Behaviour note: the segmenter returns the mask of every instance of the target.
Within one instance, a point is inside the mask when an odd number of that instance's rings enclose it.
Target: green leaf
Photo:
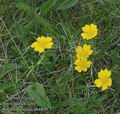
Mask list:
[[[16,64],[4,64],[4,65],[0,67],[0,79],[5,75],[10,72],[16,69]]]
[[[30,85],[27,89],[28,94],[34,101],[37,105],[47,108],[51,108],[51,104],[46,94],[45,95],[45,90],[42,84],[38,83],[33,84],[35,85]]]
[[[66,0],[60,5],[59,6],[57,9],[58,10],[64,10],[72,7],[76,4],[77,4],[79,0]]]
[[[51,8],[55,6],[55,5],[58,0],[49,0],[43,4],[40,8],[41,12],[48,13],[46,12],[50,11]]]

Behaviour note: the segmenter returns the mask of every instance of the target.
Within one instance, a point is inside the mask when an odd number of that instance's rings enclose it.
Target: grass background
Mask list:
[[[10,107],[12,107],[24,109],[24,106],[18,106],[16,107],[14,103],[17,102],[21,103],[25,97],[29,98],[29,96],[26,89],[31,85],[33,85],[37,82],[44,86],[45,92],[51,102],[52,110],[35,112],[33,113],[40,114],[120,114],[120,6],[119,1],[115,3],[111,2],[106,2],[102,0],[80,0],[71,8],[64,10],[57,10],[58,6],[54,6],[54,3],[51,9],[49,4],[45,9],[43,5],[46,1],[40,0],[0,0],[0,74],[0,99],[1,113],[10,114],[32,114],[33,112],[24,112],[20,111],[14,112],[10,111],[6,112],[2,112],[2,107],[6,108],[9,107],[7,103],[11,103]],[[75,58],[75,49],[79,44],[83,44],[86,43],[91,44],[94,50],[94,55],[90,59],[92,60],[93,64],[87,73],[78,73],[74,71],[74,67],[73,63]],[[97,77],[97,72],[102,68],[108,68],[112,70],[112,74],[113,84],[111,88],[103,92],[93,86],[93,82]],[[37,35],[52,36],[54,41],[54,46],[51,50],[47,50],[44,54],[39,54],[33,51],[30,47],[31,43],[35,41]],[[89,41],[83,41],[80,35],[81,31],[81,27],[90,23],[94,23],[98,25],[99,31],[97,38],[93,40]],[[30,100],[28,104],[35,101]],[[20,99],[15,100],[13,99],[17,97]]]

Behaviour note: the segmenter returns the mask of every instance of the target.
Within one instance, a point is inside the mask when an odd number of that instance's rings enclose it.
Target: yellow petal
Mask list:
[[[81,33],[82,38],[88,40],[92,39],[93,37],[92,33],[88,32],[89,33]]]
[[[41,37],[39,37],[36,39],[39,43],[41,41]]]
[[[85,67],[82,69],[85,73],[87,70],[87,68]]]
[[[81,63],[82,62],[78,59],[76,60],[75,60],[74,64],[76,65],[80,65]]]
[[[84,44],[83,47],[83,49],[90,50],[91,48],[91,46],[86,44]]]
[[[100,70],[100,72],[98,72],[98,77],[100,78],[104,78],[102,79],[106,78],[109,78],[111,75],[111,71],[109,71],[106,69],[104,70]]]
[[[97,30],[97,26],[95,24],[91,24],[90,27],[92,30]]]
[[[88,32],[90,30],[90,26],[88,25],[84,25],[86,26],[82,27],[83,32]]]
[[[84,53],[86,57],[89,57],[93,52],[93,50],[91,50],[91,46],[86,44],[84,44],[83,47]]]
[[[52,41],[52,37],[46,37],[49,43],[50,42]]]
[[[51,43],[47,43],[45,46],[45,48],[49,48],[48,49],[52,47],[53,43],[54,42],[49,42]]]
[[[78,70],[76,71],[81,72],[82,71],[80,66],[75,66],[75,70]]]
[[[39,45],[39,43],[37,42],[33,42],[35,43],[32,43],[31,47],[33,48]]]
[[[100,72],[98,72],[98,77],[101,78],[102,78],[104,73],[103,70],[100,70]]]
[[[100,87],[104,84],[103,83],[101,79],[96,79],[94,83],[95,83],[96,87]]]
[[[87,61],[87,67],[89,68],[92,63],[91,61]]]
[[[77,54],[76,55],[78,59],[79,57],[79,59],[83,57],[84,56],[83,49],[81,46],[78,46],[76,49]]]
[[[107,85],[110,87],[112,84],[112,79],[110,77],[107,81]]]
[[[78,53],[81,53],[82,51],[82,47],[80,46],[79,45],[76,49],[77,54]]]
[[[107,69],[105,69],[105,75],[108,77],[112,76],[111,75],[111,71],[110,71]]]
[[[88,39],[88,35],[85,33],[81,33],[82,38],[84,39]]]
[[[42,47],[36,47],[34,50],[39,52],[40,53],[44,52],[46,50]]]
[[[41,42],[46,38],[43,36],[39,37],[37,39],[38,42]]]
[[[80,53],[77,53],[76,55],[77,59],[80,59],[82,57]]]
[[[108,87],[105,83],[102,87],[102,91],[106,90],[107,88],[108,90]]]

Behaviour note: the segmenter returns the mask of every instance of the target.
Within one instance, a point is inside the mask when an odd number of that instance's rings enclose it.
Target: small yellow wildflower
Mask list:
[[[99,73],[98,71],[98,79],[96,79],[94,83],[95,83],[96,87],[101,88],[102,88],[102,92],[103,91],[109,88],[112,84],[112,80],[110,76],[111,76],[111,71],[110,71],[107,69],[103,70],[102,69]]]
[[[84,44],[82,49],[81,45],[80,47],[79,45],[76,49],[77,55],[76,55],[78,59],[84,59],[85,57],[85,59],[89,57],[93,52],[93,50],[91,50],[91,46],[86,44]]]
[[[38,41],[36,41],[33,43],[32,43],[31,47],[34,48],[34,51],[38,51],[40,53],[44,52],[46,48],[47,49],[50,49],[51,48],[53,44],[52,39],[52,37],[48,37],[40,36],[42,37],[38,37],[37,40]]]
[[[77,66],[75,66],[75,70],[77,70],[79,72],[83,72],[81,71],[86,72],[88,68],[89,68],[92,63],[91,61],[87,61],[87,59],[82,59],[84,60],[78,59],[77,59],[74,64]]]
[[[85,25],[86,26],[82,27],[83,33],[81,33],[82,38],[88,40],[92,39],[92,38],[96,37],[97,33],[98,29],[97,31],[97,26],[94,24],[87,25],[89,24]]]

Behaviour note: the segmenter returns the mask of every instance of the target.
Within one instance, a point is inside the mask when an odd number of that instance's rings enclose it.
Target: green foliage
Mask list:
[[[77,4],[79,0],[48,0],[44,3],[43,4],[40,8],[40,11],[46,13],[52,9],[53,9],[56,10],[54,9],[59,10],[63,10],[68,9],[72,7]]]
[[[4,64],[4,65],[0,67],[0,79],[8,73],[16,69],[16,64],[10,63],[12,64]]]
[[[6,112],[3,114],[25,114],[22,112]]]
[[[57,9],[60,10],[64,10],[72,7],[77,4],[79,0],[66,0],[61,4],[59,5]]]
[[[17,102],[12,98],[19,97],[18,102],[22,102],[24,103],[23,99],[27,97],[33,100],[29,100],[30,104],[35,103],[37,108],[47,107],[51,109],[47,111],[31,112],[24,112],[27,114],[34,114],[32,113],[41,114],[115,114],[119,113],[120,107],[119,109],[120,103],[119,101],[120,97],[120,37],[120,13],[119,0],[92,0],[25,0],[0,0],[0,65],[0,106],[5,103],[12,103],[14,108],[14,102]],[[80,35],[82,26],[90,23],[96,23],[99,29],[99,33],[96,39],[89,41],[91,42],[84,41],[88,44],[91,44],[94,50],[94,54],[91,58],[93,64],[91,68],[88,72],[84,73],[78,73],[74,71],[74,67],[75,49],[79,44],[83,44],[83,41]],[[97,72],[102,68],[108,68],[112,70],[112,77],[113,83],[111,88],[103,92],[99,89],[94,87],[93,82],[97,77]],[[54,45],[52,49],[48,50],[44,53],[44,57],[42,61],[40,61],[43,55],[33,51],[30,47],[33,41],[35,41],[38,35],[53,36]],[[5,112],[8,114],[16,114],[19,112]],[[24,106],[20,108],[24,110]]]
[[[33,99],[35,103],[42,107],[49,108],[51,107],[51,104],[48,98],[45,93],[45,91],[43,85],[42,85],[39,83],[35,83],[35,84],[28,87],[27,90],[29,96]]]
[[[3,114],[15,114],[12,112],[6,112]]]
[[[57,4],[55,3],[59,0],[47,0],[47,2],[43,3],[44,4],[40,7],[40,11],[46,13],[52,9],[50,8],[52,8]]]
[[[22,10],[29,15],[34,15],[34,13],[30,7],[30,6],[23,2],[18,2],[16,6],[21,10]]]
[[[103,1],[112,3],[113,4],[120,4],[120,0],[103,0]]]

